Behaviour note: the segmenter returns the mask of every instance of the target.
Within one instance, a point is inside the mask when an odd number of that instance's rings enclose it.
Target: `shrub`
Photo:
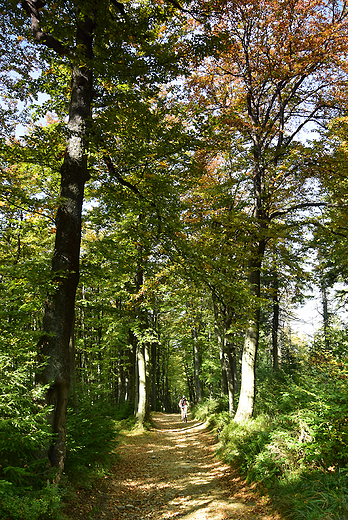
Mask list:
[[[221,431],[219,452],[225,461],[238,465],[248,480],[259,482],[291,518],[307,520],[346,520],[348,497],[347,475],[348,471],[348,406],[346,397],[348,388],[348,376],[347,363],[340,358],[339,362],[329,354],[314,354],[307,366],[300,373],[291,375],[281,374],[276,377],[266,379],[258,386],[257,407],[258,414],[255,419],[240,424],[229,421]]]
[[[39,491],[35,491],[28,489],[20,491],[12,483],[1,480],[0,483],[0,518],[8,520],[9,518],[12,520],[58,520],[62,518],[60,509],[61,507],[59,492],[57,487],[48,485]]]
[[[113,461],[113,455],[117,442],[117,435],[119,431],[135,423],[133,408],[130,403],[125,403],[120,406],[113,404],[106,400],[97,400],[91,405],[87,399],[80,403],[78,410],[70,407],[68,411],[67,428],[67,455],[65,469],[71,481],[90,482],[93,478],[102,476],[110,467]]]
[[[228,410],[228,396],[223,397],[218,399],[209,398],[203,401],[194,407],[192,412],[194,416],[197,420],[204,421],[208,420],[209,418],[226,410]]]

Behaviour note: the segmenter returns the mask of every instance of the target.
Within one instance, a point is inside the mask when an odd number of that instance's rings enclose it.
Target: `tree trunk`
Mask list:
[[[137,349],[138,385],[138,396],[137,411],[136,415],[139,425],[143,425],[146,415],[147,388],[146,379],[146,360],[144,348],[138,341]]]
[[[214,319],[214,329],[216,337],[218,342],[219,352],[220,365],[221,369],[221,396],[227,395],[228,391],[227,375],[225,359],[224,346],[224,336],[221,332],[218,324],[219,320],[219,314],[215,296],[213,291],[212,297],[213,301]]]
[[[151,407],[153,411],[156,411],[157,405],[157,390],[156,379],[157,381],[156,367],[158,359],[157,354],[157,344],[156,342],[152,342],[151,347]]]
[[[241,381],[241,388],[237,412],[234,418],[235,422],[239,422],[252,417],[254,408],[255,390],[255,363],[258,344],[259,327],[258,326],[258,316],[259,312],[255,312],[255,316],[250,319],[248,327],[246,331],[242,358]]]
[[[246,331],[243,349],[241,373],[241,386],[238,407],[234,420],[238,422],[251,418],[254,410],[255,392],[255,377],[256,359],[258,346],[259,336],[260,306],[258,299],[260,295],[260,275],[261,263],[264,251],[264,244],[259,242],[257,254],[251,263],[249,278],[251,297],[255,299],[255,308],[251,317]]]
[[[234,412],[235,408],[235,393],[236,389],[235,372],[236,359],[235,358],[235,349],[230,347],[231,346],[226,336],[226,343],[224,351],[225,362],[226,366],[227,380],[228,391],[229,403],[229,415],[232,416]]]
[[[152,389],[151,380],[151,373],[152,375],[150,364],[150,346],[149,342],[145,342],[144,347],[145,368],[146,376],[146,401],[145,416],[144,420],[149,422],[151,410],[151,387]]]
[[[250,295],[253,301],[254,308],[246,331],[242,357],[241,378],[241,386],[238,407],[234,420],[238,422],[251,418],[253,414],[255,397],[255,377],[256,359],[259,339],[260,309],[261,268],[266,245],[266,235],[269,223],[266,216],[264,207],[267,196],[266,189],[264,183],[264,172],[262,166],[262,152],[260,142],[261,138],[254,133],[254,147],[253,151],[254,161],[253,187],[255,204],[253,214],[255,221],[255,237],[250,246],[249,269],[249,279]],[[249,115],[251,115],[251,106],[248,104]]]
[[[137,397],[137,390],[136,386],[137,376],[136,374],[137,370],[136,365],[137,367],[136,348],[137,348],[136,343],[136,339],[133,334],[131,330],[129,330],[129,340],[128,357],[129,361],[128,366],[128,381],[126,397],[126,401],[132,403],[136,403]]]
[[[117,404],[120,404],[124,402],[126,393],[125,380],[123,361],[123,352],[124,352],[122,348],[121,347],[118,351],[117,356],[118,357],[117,362],[117,401],[116,399]]]
[[[198,333],[196,328],[194,326],[193,333],[193,346],[194,368],[194,376],[195,390],[196,402],[198,403],[201,401],[202,397],[201,389],[200,374],[200,366],[201,364],[200,359],[200,355],[198,345]]]
[[[81,236],[81,217],[85,183],[89,177],[87,169],[86,148],[87,133],[91,120],[92,80],[92,71],[85,66],[74,65],[72,71],[71,95],[68,126],[69,134],[64,162],[61,169],[60,205],[56,216],[56,238],[52,264],[52,268],[55,291],[47,297],[44,309],[43,327],[44,333],[39,343],[41,358],[47,363],[37,378],[39,383],[50,385],[46,398],[47,404],[53,407],[49,418],[55,437],[53,442],[46,452],[53,467],[63,470],[66,453],[66,426],[67,404],[70,386],[70,362],[69,343],[73,333],[75,296],[79,278],[79,260]],[[77,42],[83,49],[88,60],[92,59],[92,23],[88,20],[81,24],[77,32]]]
[[[325,348],[329,350],[329,340],[328,331],[329,327],[330,319],[328,308],[328,298],[327,285],[324,276],[323,269],[320,265],[319,277],[320,275],[320,286],[322,301],[322,306],[323,326],[324,338]]]
[[[230,327],[232,319],[232,311],[230,307],[226,308],[223,313],[224,319],[223,321],[222,334],[218,325],[219,316],[220,318],[215,296],[213,291],[213,302],[215,326],[215,333],[218,339],[220,360],[222,379],[222,395],[228,395],[229,399],[229,413],[231,417],[234,412],[236,384],[235,377],[236,362],[235,357],[235,350],[231,351],[231,346],[228,337],[228,331]]]
[[[219,342],[219,352],[221,371],[221,395],[227,395],[228,393],[228,382],[227,369],[225,357],[225,353],[222,341],[220,344]]]
[[[278,275],[275,270],[273,273],[273,293],[272,297],[273,303],[272,329],[272,348],[273,370],[275,371],[279,370],[279,365],[278,342],[279,318],[279,288]]]
[[[137,366],[138,382],[137,380],[138,395],[136,413],[137,420],[139,425],[142,426],[145,420],[149,418],[149,356],[149,346],[146,340],[141,337],[136,337],[137,347]],[[135,279],[137,295],[141,290],[144,283],[143,256],[143,248],[141,244],[138,244],[137,248],[138,256],[138,264]],[[141,308],[141,301],[139,301],[136,311],[136,320],[137,318],[140,333],[143,333],[148,326],[146,313]],[[138,220],[142,222],[142,215],[139,215]]]

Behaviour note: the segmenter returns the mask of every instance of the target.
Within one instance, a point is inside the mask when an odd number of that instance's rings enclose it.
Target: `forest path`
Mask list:
[[[120,458],[113,468],[112,475],[105,479],[100,489],[95,490],[83,501],[85,506],[75,509],[73,518],[100,520],[167,520],[179,518],[183,520],[281,520],[281,516],[274,512],[266,498],[260,497],[252,487],[246,484],[234,470],[215,457],[216,439],[204,424],[193,421],[182,423],[179,415],[157,413],[152,416],[155,428],[148,432],[123,435],[118,450]],[[81,516],[74,515],[79,512]]]

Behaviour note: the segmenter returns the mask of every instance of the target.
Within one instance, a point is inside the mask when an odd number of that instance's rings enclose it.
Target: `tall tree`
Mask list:
[[[30,17],[33,36],[35,41],[51,49],[60,56],[69,57],[71,65],[71,92],[70,96],[67,145],[61,170],[60,196],[62,201],[58,209],[56,220],[56,238],[52,264],[53,277],[56,288],[53,294],[46,298],[43,322],[44,333],[39,344],[42,360],[47,360],[45,369],[38,374],[38,381],[44,384],[50,384],[46,399],[52,410],[50,421],[53,431],[57,436],[54,444],[49,447],[47,454],[52,465],[63,470],[66,453],[66,423],[67,405],[70,387],[70,368],[71,362],[69,344],[73,333],[75,296],[79,277],[79,259],[81,235],[81,217],[85,183],[89,177],[86,152],[88,139],[87,135],[91,124],[91,106],[93,94],[93,75],[91,65],[93,54],[93,32],[95,28],[95,13],[87,6],[78,6],[75,12],[76,24],[75,48],[66,45],[52,34],[45,32],[42,28],[40,10],[45,6],[45,2],[23,0],[22,6]]]
[[[49,384],[47,403],[52,406],[50,421],[56,435],[54,443],[46,451],[52,465],[62,470],[65,458],[67,400],[69,395],[71,364],[69,345],[73,331],[75,294],[79,278],[79,261],[81,234],[81,218],[85,184],[89,177],[88,152],[93,128],[92,105],[97,103],[104,116],[104,121],[107,116],[106,106],[115,105],[115,98],[108,87],[115,82],[118,86],[121,77],[127,91],[132,83],[141,81],[145,87],[149,80],[158,82],[162,79],[163,63],[155,57],[160,55],[156,26],[161,25],[174,10],[173,6],[163,8],[159,3],[147,4],[128,4],[127,9],[121,3],[111,1],[85,2],[77,0],[70,4],[62,1],[52,6],[41,0],[23,0],[21,4],[30,19],[33,40],[42,47],[41,64],[47,71],[46,77],[51,80],[51,85],[41,78],[37,83],[45,87],[56,101],[55,108],[63,117],[68,111],[68,121],[66,129],[66,148],[61,168],[60,203],[56,218],[56,238],[52,264],[52,271],[55,288],[46,298],[43,323],[44,333],[39,345],[42,357],[46,362],[45,369],[37,376],[40,383]],[[69,96],[68,104],[60,88],[68,89]],[[162,48],[173,44],[168,37]],[[94,134],[96,148],[101,145]],[[169,55],[165,53],[164,61],[170,62]],[[139,46],[143,46],[143,51],[138,53]],[[65,82],[70,78],[70,88]]]
[[[241,392],[235,420],[239,421],[252,417],[255,394],[255,367],[259,336],[260,314],[260,290],[262,262],[266,248],[272,238],[272,223],[293,210],[318,204],[316,197],[304,197],[305,179],[298,176],[298,153],[306,154],[298,140],[300,133],[309,123],[314,124],[327,116],[330,102],[344,75],[339,63],[345,53],[347,16],[345,5],[327,0],[299,2],[270,0],[248,0],[241,2],[226,0],[203,4],[210,9],[211,23],[206,25],[215,37],[220,34],[221,45],[190,82],[193,102],[200,101],[200,114],[204,107],[211,115],[206,120],[212,119],[217,126],[211,132],[212,139],[231,136],[231,147],[238,137],[245,149],[245,170],[250,179],[250,213],[253,226],[249,236],[248,279],[253,308],[246,331],[243,351]],[[288,160],[292,154],[293,164]]]

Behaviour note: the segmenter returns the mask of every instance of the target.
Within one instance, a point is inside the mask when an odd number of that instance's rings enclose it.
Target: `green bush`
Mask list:
[[[120,430],[129,427],[135,423],[133,412],[133,406],[128,402],[120,406],[112,404],[106,400],[96,400],[92,405],[86,399],[79,404],[78,410],[70,407],[68,411],[67,426],[67,453],[65,471],[71,481],[89,482],[107,472],[113,461],[114,450],[117,445],[117,435]]]
[[[274,498],[284,510],[286,509],[288,517],[294,520],[347,520],[348,502],[347,469],[332,473],[326,473],[322,471],[304,472],[288,482],[284,482],[277,488],[278,494],[275,489]]]
[[[228,410],[228,396],[224,396],[218,399],[209,398],[194,406],[191,413],[193,414],[194,418],[201,421],[205,421],[224,411]]]
[[[348,486],[347,482],[348,464],[348,403],[347,399],[348,383],[347,361],[337,360],[330,354],[313,354],[306,367],[299,373],[290,375],[282,374],[266,379],[258,385],[257,406],[257,414],[255,419],[239,424],[230,421],[226,423],[220,435],[220,443],[219,452],[225,461],[236,464],[249,481],[259,482],[291,518],[311,520],[323,519],[332,520],[346,520],[344,514],[348,509]]]
[[[60,510],[61,505],[58,487],[48,485],[44,487],[40,491],[26,490],[21,493],[9,482],[0,481],[0,518],[8,520],[58,520],[62,518]]]
[[[39,456],[41,448],[51,441],[51,433],[47,421],[48,408],[42,405],[45,388],[27,384],[28,374],[33,366],[34,361],[23,355],[14,362],[10,357],[0,353],[1,393],[0,391],[0,486],[3,490],[4,483],[12,484],[11,489],[20,496],[24,489],[38,490],[45,486],[48,476],[48,460]]]

